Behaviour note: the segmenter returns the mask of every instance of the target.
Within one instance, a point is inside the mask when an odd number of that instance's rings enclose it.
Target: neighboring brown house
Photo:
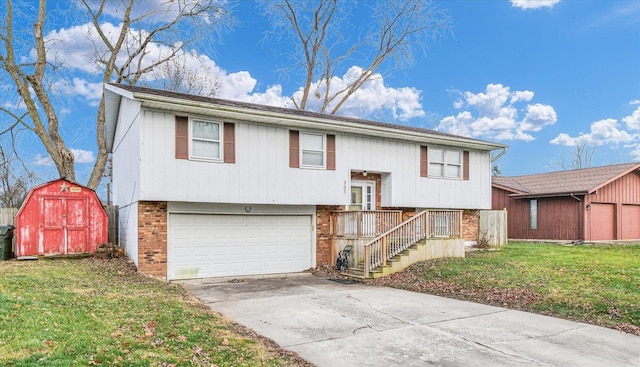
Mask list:
[[[512,177],[492,177],[492,209],[508,209],[508,239],[579,241],[607,241],[640,240],[640,163],[623,164]]]

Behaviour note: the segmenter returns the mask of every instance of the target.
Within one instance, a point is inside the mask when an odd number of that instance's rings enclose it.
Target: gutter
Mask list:
[[[587,195],[589,192],[564,192],[562,193],[538,193],[516,194],[510,194],[509,196],[517,199],[536,198],[562,197],[568,196],[580,201],[576,195]]]
[[[506,151],[506,145],[461,137],[426,133],[387,127],[332,120],[328,118],[289,115],[282,113],[250,109],[239,107],[216,105],[208,103],[184,100],[177,102],[174,98],[158,96],[141,93],[133,93],[133,98],[142,102],[145,107],[176,111],[181,111],[232,119],[239,121],[266,123],[282,126],[325,130],[328,128],[341,132],[412,141],[423,143],[440,144],[447,142],[453,143],[458,146],[485,151],[500,149]],[[192,111],[184,111],[186,106]],[[170,106],[179,106],[180,108],[170,108]]]

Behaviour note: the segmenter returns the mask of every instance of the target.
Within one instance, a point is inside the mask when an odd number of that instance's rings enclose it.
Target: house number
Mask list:
[[[343,193],[346,194],[347,194],[347,183],[346,179],[343,183]]]

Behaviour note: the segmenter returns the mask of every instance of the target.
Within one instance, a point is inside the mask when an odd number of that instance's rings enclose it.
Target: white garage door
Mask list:
[[[168,279],[183,279],[229,276],[272,274],[302,271],[311,267],[312,239],[311,223],[312,217],[308,215],[218,215],[196,214],[170,214],[168,248]]]

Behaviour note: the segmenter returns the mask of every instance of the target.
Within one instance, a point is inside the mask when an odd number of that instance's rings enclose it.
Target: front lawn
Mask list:
[[[564,246],[553,244],[511,243],[506,247],[497,251],[482,251],[470,252],[465,259],[442,259],[415,264],[404,272],[376,280],[374,284],[390,286],[545,314],[610,327],[640,335],[640,245],[594,245]]]
[[[270,341],[266,340],[214,313],[198,301],[187,294],[181,287],[139,275],[125,260],[60,259],[52,260],[0,262],[0,366],[102,366],[115,365],[138,366],[295,366],[308,364],[294,354],[282,351]]]

